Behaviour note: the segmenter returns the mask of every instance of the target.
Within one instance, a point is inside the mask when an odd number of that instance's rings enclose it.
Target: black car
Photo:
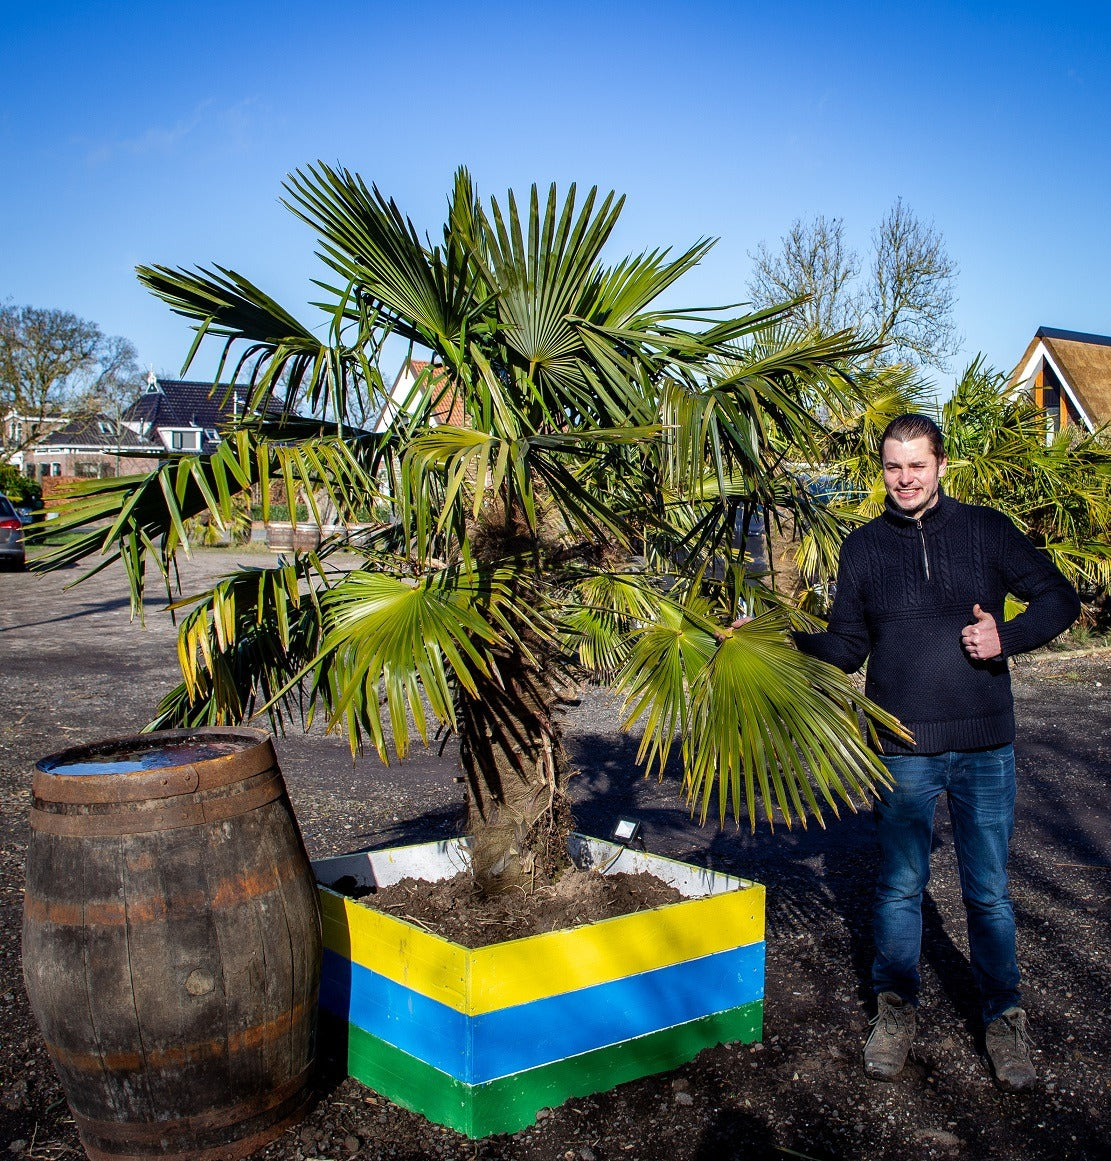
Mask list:
[[[0,495],[0,565],[20,570],[25,567],[25,551],[23,537],[23,523],[13,504],[4,496]]]

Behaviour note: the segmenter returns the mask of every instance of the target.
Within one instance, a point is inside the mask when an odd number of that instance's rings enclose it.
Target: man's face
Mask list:
[[[892,502],[903,515],[916,518],[937,503],[939,483],[947,468],[946,457],[938,460],[926,436],[906,441],[886,439],[883,449],[883,467],[886,492]]]

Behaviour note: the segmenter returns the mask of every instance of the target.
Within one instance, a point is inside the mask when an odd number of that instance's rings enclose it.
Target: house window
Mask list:
[[[174,450],[196,450],[199,446],[199,432],[192,430],[187,431],[173,431],[171,434],[171,448]]]
[[[56,477],[61,475],[61,462],[51,462],[49,466],[49,475]]]

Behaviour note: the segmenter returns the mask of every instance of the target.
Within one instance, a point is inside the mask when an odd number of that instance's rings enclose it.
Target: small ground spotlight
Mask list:
[[[631,848],[636,846],[643,851],[644,845],[642,834],[642,825],[640,821],[626,818],[619,818],[614,827],[610,837],[612,842]]]

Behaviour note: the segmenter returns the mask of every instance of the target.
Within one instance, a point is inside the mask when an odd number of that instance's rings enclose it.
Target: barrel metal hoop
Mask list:
[[[150,1159],[152,1151],[139,1152],[144,1145],[151,1146],[159,1158],[185,1158],[192,1159],[243,1157],[275,1137],[287,1118],[292,1118],[309,1096],[304,1092],[313,1070],[311,1065],[259,1101],[243,1101],[214,1113],[154,1122],[113,1122],[91,1119],[70,1108],[82,1140],[91,1157],[122,1161]],[[229,1128],[245,1129],[248,1134],[220,1142]],[[181,1142],[178,1150],[165,1150],[167,1140]],[[116,1142],[128,1149],[118,1151],[112,1147]]]
[[[107,837],[168,830],[217,822],[243,814],[279,798],[284,792],[284,783],[276,766],[272,765],[262,773],[216,788],[208,796],[201,793],[179,795],[174,798],[158,798],[149,802],[118,804],[112,803],[74,804],[64,811],[51,808],[60,805],[35,798],[30,817],[31,829],[50,834],[73,837]]]
[[[278,765],[271,740],[264,736],[261,742],[234,753],[197,762],[122,775],[118,773],[70,776],[37,769],[33,779],[33,795],[39,800],[76,805],[162,799],[195,792],[215,789],[247,779]],[[73,754],[80,755],[83,751],[75,750]]]
[[[304,998],[277,1016],[228,1033],[226,1037],[174,1045],[170,1047],[120,1050],[109,1047],[81,1052],[46,1038],[46,1045],[52,1059],[74,1074],[93,1075],[137,1073],[144,1069],[167,1070],[181,1068],[196,1059],[212,1059],[225,1050],[233,1060],[240,1054],[255,1051],[288,1035],[291,1028],[304,1028],[316,1015],[317,995],[315,991],[312,995]],[[191,1120],[203,1121],[203,1117],[199,1114]]]
[[[76,902],[67,898],[48,898],[39,893],[25,895],[24,912],[26,920],[38,924],[48,923],[57,928],[65,927],[80,928],[93,925],[105,928],[167,921],[168,905],[165,896],[151,896],[139,899],[121,897],[105,900]],[[279,863],[244,870],[233,876],[225,876],[215,890],[208,884],[198,884],[194,891],[175,890],[173,906],[177,914],[215,914],[228,909],[242,907],[284,889],[296,880],[303,866],[301,852],[293,852]]]

